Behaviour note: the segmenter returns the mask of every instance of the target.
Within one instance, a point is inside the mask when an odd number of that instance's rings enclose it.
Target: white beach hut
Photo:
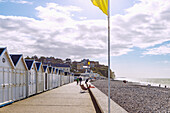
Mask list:
[[[64,85],[64,75],[63,70],[60,69],[59,71],[60,79],[60,86]]]
[[[59,71],[56,67],[56,75],[57,83],[57,87],[61,86],[60,85],[60,78]]]
[[[64,80],[64,84],[67,84],[68,82],[68,77],[70,76],[63,76]]]
[[[22,54],[10,54],[10,56],[12,60],[15,67],[15,71],[13,79],[14,80],[13,83],[15,86],[14,88],[13,86],[13,100],[17,100],[22,99],[26,97],[26,80],[28,68],[27,67]]]
[[[56,69],[57,68],[53,67],[53,85],[52,83],[53,87],[53,88],[57,87],[57,80]]]
[[[12,93],[13,81],[12,82],[13,78],[12,80],[13,76],[13,72],[14,68],[15,68],[13,63],[7,51],[7,48],[0,48],[0,107],[6,104],[8,104],[12,102],[13,97]]]
[[[48,66],[49,70],[48,77],[48,89],[52,89],[52,84],[51,86],[52,82],[52,73],[53,69],[52,66]]]
[[[71,83],[74,82],[74,74],[72,72],[70,76],[70,81]]]
[[[47,65],[43,65],[44,73],[44,91],[48,90],[48,77],[49,69]]]
[[[37,74],[36,81],[37,79],[37,85],[36,83],[37,89],[37,93],[43,92],[44,88],[44,71],[43,66],[41,62],[36,62]]]
[[[27,78],[27,96],[30,96],[36,94],[36,76],[37,70],[36,65],[34,60],[29,59],[25,59],[26,64],[28,69]]]

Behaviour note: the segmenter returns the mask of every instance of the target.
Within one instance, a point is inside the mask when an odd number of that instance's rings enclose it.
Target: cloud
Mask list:
[[[170,31],[169,27],[170,21],[166,18],[169,18],[170,14],[170,13],[166,13],[170,6],[170,2],[167,0],[163,1],[157,0],[140,0],[140,2],[136,4],[132,7],[126,10],[127,13],[124,15],[117,15],[112,17],[112,35],[115,40],[116,38],[116,41],[127,43],[130,43],[134,46],[132,47],[146,48],[151,47],[157,44],[160,44],[166,41],[169,41],[170,39],[169,35]]]
[[[33,2],[30,2],[22,0],[11,0],[11,2],[22,4],[33,4]]]
[[[166,44],[168,45],[163,45],[157,48],[147,49],[148,50],[143,53],[145,55],[163,55],[170,54],[170,44]]]
[[[83,20],[87,19],[87,17],[80,17],[81,20]]]
[[[89,58],[101,58],[106,57],[107,53],[107,20],[90,20],[86,19],[74,20],[74,12],[81,13],[82,9],[78,7],[74,6],[63,6],[53,3],[47,3],[46,6],[40,6],[36,7],[37,15],[38,19],[31,18],[18,16],[0,16],[0,40],[1,40],[0,44],[3,46],[7,46],[11,52],[18,52],[23,53],[26,55],[34,55],[35,53],[39,56],[43,55],[48,56],[54,56],[64,58],[69,57],[74,59]],[[148,50],[143,54],[162,54],[158,49],[147,49],[148,47],[152,47],[156,45],[170,40],[170,31],[169,27],[170,23],[170,14],[169,12],[170,2],[167,0],[162,1],[158,0],[141,0],[132,7],[126,10],[126,15],[115,15],[111,17],[111,56],[118,56],[126,54],[131,51],[135,51],[132,48],[137,47]],[[167,54],[169,50],[163,52]]]
[[[11,53],[22,53],[26,56],[29,55],[31,56],[35,54],[39,56],[43,55],[48,56],[54,56],[64,58],[68,57],[76,59],[95,57],[100,57],[105,54],[106,49],[104,40],[105,40],[105,35],[99,35],[104,33],[104,29],[106,32],[106,28],[101,23],[105,22],[104,20],[94,21],[95,20],[83,21],[75,21],[72,17],[71,12],[78,12],[82,10],[78,7],[70,6],[67,7],[63,6],[63,7],[53,3],[48,3],[46,7],[39,6],[35,9],[38,11],[37,17],[40,19],[37,20],[32,18],[16,16],[6,16],[0,15],[0,41],[1,39],[0,45],[7,46]],[[97,30],[101,33],[93,33]],[[99,40],[95,40],[98,38],[95,36],[99,36]]]
[[[9,2],[21,4],[33,4],[33,2],[22,0],[0,0],[0,2]]]

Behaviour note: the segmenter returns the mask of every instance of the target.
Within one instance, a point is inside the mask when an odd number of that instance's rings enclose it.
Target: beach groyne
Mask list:
[[[126,110],[127,112],[134,113],[140,113],[138,112],[147,113],[155,112],[158,113],[169,113],[170,111],[170,89],[168,88],[155,87],[149,86],[145,86],[137,84],[131,82],[127,82],[125,83],[121,81],[111,81],[111,99],[116,103]],[[96,87],[103,93],[106,95],[107,95],[108,91],[108,81],[106,80],[98,80],[91,83]],[[100,95],[97,97],[98,96],[94,96],[97,98],[100,97]],[[107,108],[106,106],[103,108]]]

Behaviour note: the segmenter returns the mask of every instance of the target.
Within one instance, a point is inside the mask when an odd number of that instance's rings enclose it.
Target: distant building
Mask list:
[[[88,67],[89,69],[94,67],[98,67],[99,66],[99,62],[97,61],[91,61],[88,59],[84,59],[79,62],[75,62],[77,61],[72,62],[72,66],[71,64],[73,70],[75,70],[77,72],[81,72],[87,68],[84,67]]]
[[[51,58],[47,58],[42,61],[45,63],[51,63],[52,59]]]
[[[71,65],[72,63],[71,59],[67,58],[64,63]]]
[[[84,63],[80,62],[81,63],[77,63],[77,70],[83,69]]]
[[[52,66],[56,67],[56,70],[57,68],[60,72],[62,70],[64,73],[64,75],[69,75],[70,73],[70,67],[71,69],[70,65],[66,64],[56,64]]]
[[[81,59],[81,64],[82,62],[84,66],[87,66],[89,61],[91,60],[87,59],[83,59],[82,61]]]
[[[88,66],[93,67],[98,67],[99,66],[99,62],[97,61],[90,61],[90,65]]]
[[[56,60],[54,57],[50,57],[44,58],[46,57],[42,57],[37,61],[42,62],[44,63],[42,64],[48,64],[49,67],[50,65],[50,64],[63,63],[62,59],[60,59],[56,58]]]

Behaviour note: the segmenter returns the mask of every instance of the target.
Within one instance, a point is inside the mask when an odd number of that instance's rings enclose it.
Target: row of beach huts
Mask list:
[[[35,60],[28,59],[24,59],[22,54],[9,54],[7,50],[7,48],[0,48],[0,107],[1,107],[10,103],[23,99],[42,92],[70,83],[74,81],[74,77],[75,76],[71,75],[64,76],[64,71],[59,69],[55,67],[44,65],[40,62],[36,62]]]

